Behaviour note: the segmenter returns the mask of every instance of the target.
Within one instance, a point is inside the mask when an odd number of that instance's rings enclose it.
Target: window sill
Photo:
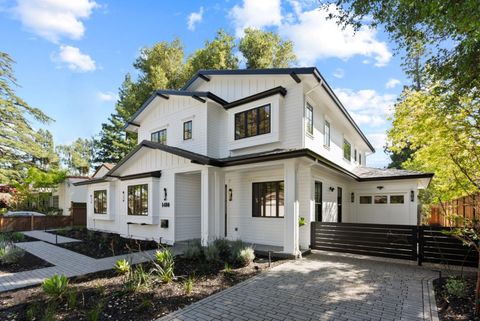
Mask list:
[[[128,221],[133,224],[142,224],[155,225],[159,224],[159,216],[145,215],[126,215]]]
[[[313,133],[310,133],[306,131],[305,134],[306,136],[313,140],[314,138],[314,137]]]
[[[330,146],[324,144],[323,147],[328,150],[332,149],[330,147]]]
[[[109,221],[114,220],[113,216],[109,214],[105,214],[93,213],[92,217],[93,217],[94,220],[102,220]]]
[[[252,216],[252,218],[268,219],[283,219],[284,217],[264,216]]]

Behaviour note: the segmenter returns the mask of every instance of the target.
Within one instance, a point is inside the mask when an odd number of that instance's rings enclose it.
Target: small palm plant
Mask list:
[[[62,300],[68,291],[69,282],[68,278],[64,275],[59,275],[55,274],[50,278],[45,279],[42,284],[42,288],[43,290],[51,300],[57,301]]]
[[[155,266],[154,270],[158,275],[161,281],[167,283],[171,282],[175,278],[174,273],[175,259],[174,255],[170,249],[166,249],[156,251],[155,256],[154,264]]]
[[[116,261],[114,267],[115,271],[119,274],[124,275],[130,272],[131,271],[131,267],[129,261],[125,259],[124,259]]]

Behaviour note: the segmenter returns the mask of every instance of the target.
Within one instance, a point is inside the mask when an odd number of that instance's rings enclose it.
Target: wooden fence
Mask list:
[[[478,267],[478,254],[473,248],[464,246],[462,242],[451,236],[447,235],[442,232],[453,228],[447,227],[372,224],[341,223],[311,222],[311,249],[374,256],[415,261],[420,265],[424,262],[474,267]]]
[[[70,215],[64,216],[41,216],[19,217],[4,217],[0,216],[0,232],[13,231],[19,231],[42,230],[67,227],[72,226],[86,226],[86,203],[72,203],[70,211]]]
[[[431,206],[431,210],[430,217],[427,223],[428,225],[453,227],[459,225],[459,220],[456,220],[452,217],[461,217],[472,220],[480,219],[480,193],[460,198],[454,200]]]

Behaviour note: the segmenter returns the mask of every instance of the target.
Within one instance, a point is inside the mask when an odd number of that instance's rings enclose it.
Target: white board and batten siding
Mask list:
[[[201,227],[200,223],[201,217],[201,174],[175,174],[175,241],[175,242],[201,238]]]

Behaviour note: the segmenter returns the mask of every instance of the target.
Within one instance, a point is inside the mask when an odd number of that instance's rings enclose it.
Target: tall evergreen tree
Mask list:
[[[60,145],[57,147],[58,151],[61,155],[62,161],[67,168],[69,174],[72,174],[86,176],[88,175],[92,167],[93,159],[93,140],[79,138],[69,145]]]
[[[32,127],[29,119],[42,123],[47,123],[52,120],[39,109],[29,106],[26,102],[16,95],[13,88],[17,85],[12,66],[14,62],[10,56],[4,52],[0,52],[0,183],[11,183],[9,184],[21,183],[28,173],[28,169],[35,166],[35,160],[42,158],[41,152],[42,148],[37,140],[39,136]]]

